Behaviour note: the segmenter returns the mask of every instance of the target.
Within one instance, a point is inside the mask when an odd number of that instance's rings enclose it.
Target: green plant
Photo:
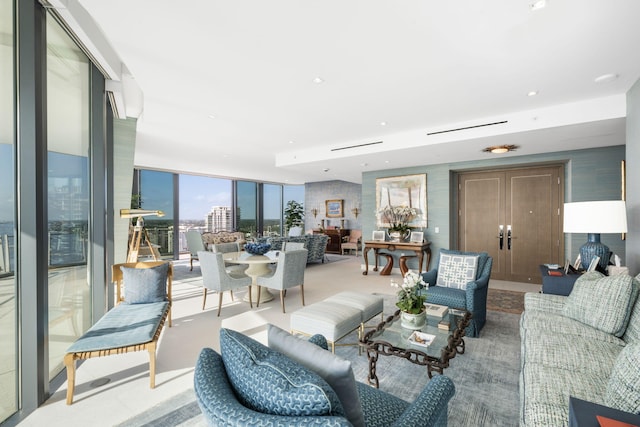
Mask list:
[[[304,209],[302,204],[294,200],[291,200],[287,202],[284,212],[285,228],[287,231],[293,227],[300,226],[304,226]]]
[[[428,286],[423,280],[421,275],[411,270],[409,270],[404,277],[402,285],[398,285],[395,281],[392,281],[391,286],[399,289],[397,293],[398,299],[396,306],[403,312],[414,314],[418,314],[424,310],[424,304],[426,297],[418,294],[418,290]]]
[[[389,223],[389,231],[397,231],[404,232],[410,229],[408,223],[416,217],[417,213],[416,209],[405,206],[389,206],[389,205],[380,210],[381,219],[383,223]]]

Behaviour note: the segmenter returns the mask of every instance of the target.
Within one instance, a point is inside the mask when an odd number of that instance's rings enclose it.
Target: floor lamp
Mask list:
[[[600,256],[599,265],[606,270],[611,255],[609,247],[600,242],[600,233],[627,233],[626,207],[625,202],[621,200],[613,201],[597,201],[564,203],[564,219],[563,228],[565,233],[587,233],[587,242],[580,249],[581,264],[584,270],[588,270],[591,262],[596,256]]]
[[[127,258],[127,262],[137,262],[142,238],[144,234],[144,240],[148,247],[155,261],[159,260],[159,254],[155,248],[152,245],[149,239],[148,234],[144,227],[144,216],[154,216],[163,217],[165,212],[158,210],[130,209],[120,209],[120,218],[137,218],[136,222],[129,240],[129,246]]]

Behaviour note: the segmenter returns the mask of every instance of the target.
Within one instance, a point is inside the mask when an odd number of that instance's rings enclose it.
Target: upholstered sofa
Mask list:
[[[308,235],[283,237],[266,237],[258,238],[256,242],[263,243],[267,242],[271,244],[271,250],[281,250],[284,242],[300,242],[304,243],[304,248],[308,250],[307,263],[314,262],[324,262],[324,258],[329,236],[322,234],[306,234]]]
[[[244,233],[240,232],[221,231],[219,232],[206,232],[202,234],[202,238],[205,245],[214,244],[229,243],[236,242],[241,245],[245,245],[246,241]]]
[[[569,421],[569,396],[628,412],[640,413],[640,303],[636,303],[640,281],[640,275],[634,278],[627,275],[605,276],[597,272],[583,274],[576,282],[572,291],[568,296],[534,293],[525,293],[525,309],[520,320],[521,350],[520,396],[520,426],[567,426]]]
[[[287,426],[446,426],[448,402],[455,392],[453,382],[446,376],[436,375],[411,404],[387,393],[355,381],[350,363],[326,350],[327,342],[319,334],[306,341],[269,324],[269,348],[238,332],[226,329],[220,329],[221,355],[209,348],[202,349],[195,368],[194,385],[197,401],[206,419],[211,426],[254,425]]]
[[[489,279],[491,274],[493,259],[485,252],[469,252],[441,249],[439,253],[435,268],[422,275],[425,283],[429,284],[429,289],[423,289],[419,292],[426,296],[429,303],[444,305],[460,309],[465,309],[473,314],[471,320],[465,331],[466,335],[470,337],[478,337],[486,321],[486,311]]]

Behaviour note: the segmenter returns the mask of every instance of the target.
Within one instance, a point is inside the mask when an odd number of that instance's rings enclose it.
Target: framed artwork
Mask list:
[[[422,243],[424,235],[423,232],[411,232],[410,238],[410,242],[413,243]]]
[[[389,227],[390,223],[381,214],[382,210],[389,207],[407,207],[415,210],[415,214],[408,223],[408,227],[423,228],[427,227],[427,174],[418,174],[393,177],[376,178],[376,218],[378,227]]]
[[[326,210],[326,218],[339,218],[343,217],[343,199],[337,199],[333,200],[325,200]]]
[[[372,236],[372,240],[375,241],[385,241],[385,231],[381,231],[375,230],[377,231],[373,231]]]

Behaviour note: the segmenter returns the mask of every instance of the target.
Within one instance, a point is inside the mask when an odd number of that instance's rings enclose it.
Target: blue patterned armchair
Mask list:
[[[330,364],[347,363],[351,382],[345,385],[349,375],[337,374],[326,382],[315,372],[277,350],[265,346],[235,331],[221,329],[221,355],[209,348],[202,349],[196,365],[194,375],[194,387],[198,404],[209,424],[213,426],[259,425],[278,426],[418,426],[439,427],[447,425],[447,412],[448,402],[455,392],[455,388],[448,376],[436,375],[411,404],[392,395],[353,380],[350,363],[342,359]],[[337,357],[326,349],[326,340],[321,336],[313,336],[309,341],[288,335],[296,340],[304,341],[304,345],[314,347],[309,354],[296,344],[289,342],[283,345],[300,355],[304,359]],[[346,399],[333,390],[349,388],[357,397]],[[354,418],[354,410],[360,414]]]
[[[492,267],[492,258],[485,252],[466,252],[441,249],[437,263],[437,267],[423,274],[423,279],[430,287],[421,291],[422,294],[427,296],[427,303],[446,305],[450,307],[467,310],[472,313],[471,322],[465,331],[467,336],[477,338],[486,321],[486,313],[488,285]],[[443,257],[456,256],[477,256],[476,276],[464,281],[463,289],[459,288],[437,285],[438,281],[439,269]]]

